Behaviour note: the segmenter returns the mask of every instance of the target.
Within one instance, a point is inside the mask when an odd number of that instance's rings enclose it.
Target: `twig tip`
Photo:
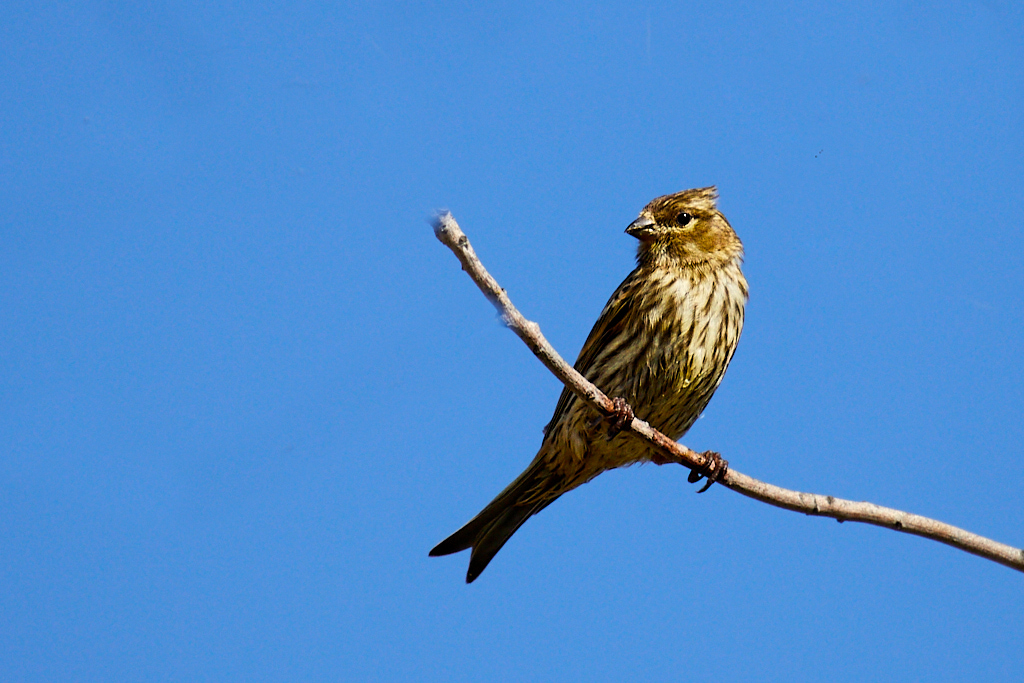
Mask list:
[[[438,209],[433,215],[430,221],[436,236],[440,237],[442,233],[449,229],[451,225],[455,223],[451,213],[448,209]]]

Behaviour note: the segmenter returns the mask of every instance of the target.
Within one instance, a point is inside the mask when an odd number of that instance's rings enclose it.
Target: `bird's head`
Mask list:
[[[717,190],[714,186],[688,190],[654,199],[641,211],[639,216],[625,231],[640,241],[637,257],[639,263],[673,263],[692,266],[717,265],[742,257],[742,244],[723,215],[716,208]]]

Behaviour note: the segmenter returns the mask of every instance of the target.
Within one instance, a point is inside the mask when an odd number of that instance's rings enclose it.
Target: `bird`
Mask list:
[[[660,196],[649,202],[624,232],[638,240],[636,267],[611,295],[584,344],[573,367],[614,400],[618,415],[609,429],[603,423],[607,420],[566,388],[561,393],[539,449],[530,466],[477,515],[430,551],[430,556],[442,556],[472,549],[465,582],[472,583],[524,522],[563,495],[608,470],[645,462],[664,462],[651,446],[620,428],[635,415],[675,441],[682,437],[699,417],[720,384],[738,346],[749,289],[742,271],[743,244],[717,207],[718,191],[713,185]],[[701,478],[693,471],[690,482]]]

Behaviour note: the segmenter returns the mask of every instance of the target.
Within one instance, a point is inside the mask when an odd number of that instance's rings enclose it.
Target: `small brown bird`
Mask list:
[[[742,330],[748,287],[741,270],[743,251],[741,242],[716,206],[717,188],[707,187],[655,198],[625,231],[639,240],[636,268],[610,297],[582,349],[574,367],[610,397],[624,399],[638,416],[672,439],[680,439],[698,418],[719,385],[732,358]],[[537,454],[528,468],[473,519],[429,552],[432,557],[472,549],[466,580],[472,583],[522,523],[564,494],[610,469],[653,460],[651,447],[631,434],[612,434],[601,425],[603,418],[564,388]]]

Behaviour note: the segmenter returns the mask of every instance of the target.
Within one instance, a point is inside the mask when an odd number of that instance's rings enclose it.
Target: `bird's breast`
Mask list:
[[[632,372],[622,376],[620,390],[632,403],[636,413],[673,438],[679,438],[698,416],[719,384],[735,350],[742,329],[746,287],[738,268],[733,272],[695,272],[666,274],[656,279],[642,304],[644,333],[638,336],[644,341],[637,346]]]

